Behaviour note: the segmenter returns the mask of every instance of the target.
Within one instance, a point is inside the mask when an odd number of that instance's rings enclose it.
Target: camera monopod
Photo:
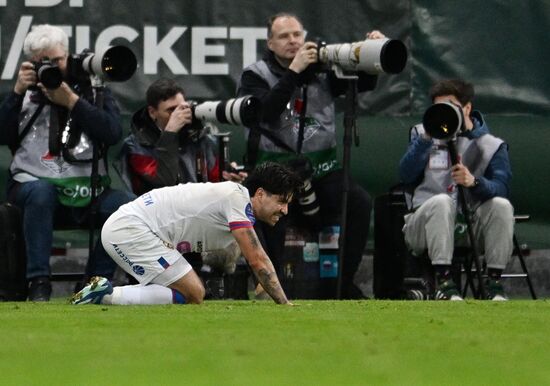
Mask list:
[[[361,71],[371,75],[386,73],[391,74],[399,74],[404,68],[407,61],[407,50],[404,44],[398,40],[383,38],[385,39],[368,39],[358,42],[328,45],[321,43],[319,49],[319,62],[328,64],[338,78],[347,80],[347,89],[345,99],[346,106],[344,114],[343,155],[343,176],[338,261],[337,300],[342,298],[342,286],[343,262],[345,254],[345,241],[347,237],[347,212],[350,183],[350,168],[352,137],[358,147],[359,139],[356,127],[356,122],[358,98],[358,79],[357,72]]]
[[[88,223],[89,227],[89,240],[88,249],[89,253],[85,273],[87,275],[91,272],[93,272],[91,265],[92,261],[92,254],[94,250],[95,234],[95,230],[97,219],[98,208],[97,207],[97,191],[100,184],[99,166],[99,147],[100,145],[97,140],[92,140],[92,156],[90,182],[90,198]],[[97,76],[92,76],[91,79],[94,92],[94,104],[99,110],[103,110],[104,100],[104,90],[105,86],[103,80]]]
[[[447,145],[452,165],[459,164],[459,157],[456,148],[456,134],[463,130],[464,120],[463,113],[461,107],[449,102],[443,103],[436,103],[426,110],[423,119],[423,125],[427,133],[434,138],[442,140],[447,140]],[[467,260],[464,266],[467,278],[464,295],[469,285],[475,297],[479,294],[483,300],[487,297],[484,285],[479,254],[472,224],[472,215],[468,201],[463,186],[457,184],[458,194],[458,201],[466,222],[471,251],[472,259]],[[472,260],[476,268],[476,274],[478,281],[478,293],[475,290],[471,273],[472,264]]]
[[[338,259],[337,300],[342,298],[343,263],[345,254],[345,242],[347,235],[347,216],[348,198],[350,186],[350,172],[352,138],[355,138],[355,144],[358,145],[358,136],[356,128],[356,121],[358,98],[357,77],[351,77],[347,79],[348,85],[345,97],[346,103],[344,114],[343,154],[343,163],[342,167],[343,171],[342,192],[340,228],[339,240]]]
[[[486,293],[483,281],[481,264],[475,236],[473,230],[470,207],[465,194],[463,185],[457,185],[459,203],[467,225],[467,229],[470,242],[470,246],[472,253],[472,259],[468,260],[465,267],[467,278],[467,280],[464,292],[466,292],[468,285],[470,285],[475,296],[476,294],[471,273],[472,260],[476,268],[476,274],[478,281],[478,286],[479,294],[483,300],[486,298]],[[458,162],[458,155],[456,149],[456,140],[452,139],[447,143],[452,165],[456,165]]]
[[[85,81],[90,80],[94,94],[94,104],[99,110],[103,110],[104,104],[104,100],[105,80],[116,82],[120,82],[125,81],[132,77],[137,68],[137,60],[134,54],[129,48],[122,46],[114,46],[108,48],[99,54],[95,54],[86,50],[81,54],[70,56],[68,62],[68,71],[74,79]],[[88,260],[85,273],[93,272],[91,265],[95,239],[95,231],[98,210],[97,206],[98,190],[100,183],[99,167],[100,149],[103,145],[96,140],[92,140],[92,155],[90,180],[89,231]]]

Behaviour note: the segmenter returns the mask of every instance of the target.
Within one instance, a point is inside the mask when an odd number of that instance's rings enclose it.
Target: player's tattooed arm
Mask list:
[[[276,303],[281,304],[285,304],[289,302],[281,286],[275,271],[269,272],[265,269],[260,269],[256,274],[259,281],[262,286],[267,293],[273,298]]]
[[[247,236],[253,248],[258,249],[256,248],[261,248],[261,245],[259,240],[255,232],[252,228],[249,228],[245,230]]]
[[[281,286],[272,263],[262,247],[258,238],[253,228],[243,228],[232,231],[236,239],[243,255],[248,262],[265,291],[271,296],[276,303],[281,304],[290,304]]]

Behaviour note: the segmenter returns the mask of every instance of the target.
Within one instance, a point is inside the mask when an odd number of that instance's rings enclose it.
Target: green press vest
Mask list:
[[[64,205],[78,207],[86,206],[90,203],[91,197],[90,177],[92,166],[90,162],[80,163],[70,163],[65,160],[62,155],[50,155],[48,142],[50,119],[50,106],[46,105],[40,113],[27,134],[23,139],[13,158],[10,167],[10,173],[15,181],[26,182],[41,179],[47,180],[56,186],[60,202]],[[30,93],[26,93],[20,117],[19,131],[21,132],[38,106],[37,104],[31,103],[29,97]],[[92,143],[83,133],[78,147],[82,159],[92,159]],[[101,194],[105,186],[109,185],[110,181],[105,168],[104,162],[99,162],[100,185],[96,193]]]
[[[330,85],[326,74],[319,74],[307,85],[307,104],[304,131],[304,137],[302,145],[302,154],[311,160],[314,170],[314,177],[319,177],[338,168],[336,149],[336,140],[335,109],[333,97],[330,91]],[[298,149],[299,127],[299,112],[294,108],[301,100],[301,88],[296,88],[285,110],[277,121],[268,123],[261,123],[262,128],[281,140],[294,150]],[[265,161],[283,161],[295,156],[295,154],[279,147],[266,137],[262,136],[259,143],[258,163]],[[280,79],[270,71],[266,62],[262,60],[249,66],[245,70],[251,70],[265,80],[272,89]],[[247,138],[250,129],[247,129]]]

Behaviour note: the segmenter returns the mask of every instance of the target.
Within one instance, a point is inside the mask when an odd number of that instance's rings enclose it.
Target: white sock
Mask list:
[[[150,284],[145,286],[139,285],[132,285],[116,287],[113,288],[113,293],[109,295],[105,295],[101,303],[104,304],[131,305],[142,305],[165,304],[182,303],[183,296],[169,288],[156,284]]]

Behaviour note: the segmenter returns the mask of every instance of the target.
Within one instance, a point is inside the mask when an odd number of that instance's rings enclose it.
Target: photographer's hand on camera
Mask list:
[[[26,61],[21,64],[18,74],[16,83],[14,87],[14,92],[19,95],[24,95],[28,88],[36,84],[37,80],[36,72],[34,70],[34,65],[30,62]]]
[[[451,171],[451,175],[453,180],[456,184],[461,185],[467,188],[474,187],[475,185],[475,177],[471,174],[469,170],[464,164],[458,163],[452,167]]]
[[[230,166],[227,170],[222,171],[222,176],[224,180],[238,183],[242,183],[248,176],[248,173],[244,171],[240,171],[238,166],[236,162],[232,162],[231,161]]]
[[[296,73],[300,73],[304,71],[310,64],[317,63],[318,59],[317,44],[313,42],[306,42],[297,52],[294,58],[288,68]]]
[[[372,30],[374,31],[367,32],[366,35],[366,39],[382,39],[386,38],[386,37],[383,33],[378,30]]]
[[[71,111],[79,99],[79,96],[64,82],[62,82],[59,88],[53,89],[48,89],[38,82],[38,86],[42,92],[52,103],[66,108]]]
[[[169,132],[173,132],[178,133],[184,126],[192,123],[192,111],[188,103],[180,103],[174,110],[171,114],[168,122],[166,126],[165,130]]]

